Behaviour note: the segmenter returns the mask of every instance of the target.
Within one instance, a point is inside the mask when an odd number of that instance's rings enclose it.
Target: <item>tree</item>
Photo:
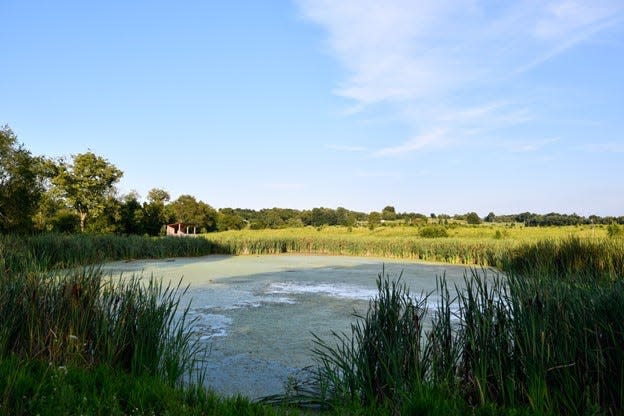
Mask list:
[[[56,187],[67,203],[71,207],[77,212],[80,220],[80,228],[83,233],[85,229],[85,221],[88,216],[94,216],[103,213],[109,202],[108,198],[114,195],[116,191],[115,186],[124,173],[105,159],[90,152],[74,155],[71,165],[61,158],[56,166],[55,173],[52,179],[52,184]]]
[[[148,193],[147,198],[149,203],[158,203],[163,204],[169,201],[170,199],[170,195],[167,191],[157,188],[152,188]]]
[[[473,212],[470,212],[465,215],[466,222],[469,224],[480,224],[481,222],[481,220],[477,213]]]
[[[2,126],[0,130],[0,232],[26,232],[32,229],[32,217],[36,210],[43,191],[43,186],[41,178],[42,170],[42,159],[34,157],[17,142],[17,137],[8,126]]]
[[[397,216],[396,213],[395,208],[392,206],[387,206],[383,208],[381,215],[383,220],[390,221],[395,220]]]
[[[120,228],[118,231],[125,234],[143,234],[144,230],[144,211],[143,207],[139,201],[139,195],[136,191],[132,191],[128,194],[123,196],[120,206]]]
[[[201,201],[197,201],[192,195],[181,195],[178,199],[170,204],[171,209],[177,222],[193,224],[199,227],[201,231],[209,232],[211,231],[215,231],[217,226],[217,211],[209,205]]]
[[[344,207],[338,207],[336,210],[337,224],[343,226],[352,227],[356,225],[356,220],[355,215]]]
[[[338,219],[335,209],[321,207],[319,208],[313,208],[310,213],[309,221],[309,225],[316,227],[320,227],[326,225],[337,225]]]
[[[170,197],[169,193],[167,191],[157,188],[152,188],[147,195],[147,203],[143,203],[143,231],[150,235],[159,235],[165,224],[172,222],[176,219],[172,217],[171,211],[166,208],[165,203],[169,201]]]
[[[242,217],[235,213],[233,209],[229,208],[224,208],[219,211],[217,218],[217,227],[218,231],[235,230],[239,230],[245,228],[246,224]]]
[[[378,212],[371,212],[368,217],[368,225],[369,229],[373,230],[373,229],[381,224],[381,214]]]
[[[79,227],[79,217],[73,209],[69,209],[64,202],[51,190],[48,190],[43,193],[36,212],[33,216],[34,226],[36,230],[41,231],[67,233],[73,233],[78,231]]]

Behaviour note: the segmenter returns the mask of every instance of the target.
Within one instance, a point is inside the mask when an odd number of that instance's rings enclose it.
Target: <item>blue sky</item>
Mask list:
[[[624,2],[620,0],[555,0],[500,2],[471,0],[340,0],[293,0],[209,2],[111,1],[107,2],[0,0],[0,98],[0,122],[9,124],[32,153],[60,156],[94,150],[124,171],[120,192],[138,191],[143,197],[153,186],[168,190],[174,198],[187,193],[217,207],[345,207],[366,212],[392,205],[400,212],[477,213],[556,212],[608,215],[624,215]]]

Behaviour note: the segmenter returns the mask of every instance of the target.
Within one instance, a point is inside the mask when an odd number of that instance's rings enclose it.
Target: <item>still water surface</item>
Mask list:
[[[215,256],[108,263],[105,268],[112,273],[152,275],[176,281],[183,277],[183,283],[191,285],[184,302],[191,301],[190,315],[198,318],[195,329],[203,342],[208,343],[211,349],[207,365],[207,384],[217,392],[228,395],[240,394],[253,398],[282,392],[287,376],[296,374],[298,370],[312,364],[312,332],[324,339],[331,339],[331,331],[348,331],[354,312],[365,313],[370,299],[376,295],[376,278],[384,266],[386,273],[396,277],[401,273],[412,294],[429,293],[436,289],[436,276],[445,275],[451,289],[455,283],[463,287],[463,277],[468,268],[459,266],[423,264],[415,262],[362,257],[282,255],[278,256]],[[429,299],[429,307],[435,307],[437,299],[433,294]]]

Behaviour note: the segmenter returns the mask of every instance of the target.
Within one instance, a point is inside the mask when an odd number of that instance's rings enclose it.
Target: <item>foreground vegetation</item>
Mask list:
[[[0,407],[0,414],[107,414],[168,414],[175,415],[232,414],[290,414],[289,409],[282,410],[256,404],[241,398],[221,398],[202,388],[203,371],[201,365],[208,348],[192,334],[193,321],[187,317],[188,308],[179,303],[186,289],[178,284],[165,285],[152,278],[131,277],[111,282],[98,267],[71,267],[90,262],[139,255],[153,257],[176,255],[204,254],[209,242],[199,239],[163,239],[74,236],[40,236],[22,240],[0,235]]]
[[[617,236],[609,236],[606,228],[588,227],[558,228],[545,239],[546,229],[482,225],[447,228],[448,237],[422,237],[417,227],[341,228],[336,227],[214,233],[205,238],[161,238],[101,235],[43,235],[24,237],[0,236],[0,390],[0,414],[298,414],[300,406],[337,414],[621,414],[624,410],[624,242]],[[506,272],[506,281],[478,272],[468,278],[466,291],[456,292],[440,279],[437,305],[412,295],[398,282],[380,278],[378,299],[371,302],[368,313],[353,324],[352,332],[327,343],[319,340],[313,353],[319,365],[311,370],[311,377],[292,387],[289,396],[280,398],[280,408],[233,398],[220,398],[184,381],[201,381],[201,373],[194,373],[203,356],[202,346],[194,342],[190,323],[178,301],[185,288],[129,278],[117,284],[107,281],[97,268],[82,266],[111,260],[212,254],[259,254],[286,252],[363,255],[494,265]]]
[[[508,262],[508,272],[505,278],[477,269],[465,279],[466,289],[448,288],[443,278],[439,278],[436,292],[413,297],[399,279],[379,274],[378,295],[370,304],[368,312],[354,323],[349,334],[334,334],[335,339],[329,342],[317,338],[314,352],[318,365],[289,395],[270,400],[339,409],[376,408],[394,414],[460,414],[470,409],[476,413],[547,414],[623,414],[624,403],[624,252],[610,253],[594,243],[571,239],[559,243],[545,242],[522,248],[521,256]],[[427,306],[429,295],[436,299],[431,310]],[[595,267],[599,262],[610,263],[610,267]],[[524,258],[535,266],[527,269]]]

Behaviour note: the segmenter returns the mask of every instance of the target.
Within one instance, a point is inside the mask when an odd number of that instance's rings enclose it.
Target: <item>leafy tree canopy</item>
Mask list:
[[[465,218],[467,223],[470,224],[479,224],[481,223],[481,219],[477,213],[475,212],[470,212],[466,214]]]
[[[105,159],[90,152],[74,155],[71,164],[62,159],[58,161],[52,181],[69,206],[76,210],[80,219],[80,229],[84,232],[87,215],[95,216],[103,212],[107,206],[108,199],[116,193],[115,184],[123,177],[123,172]]]
[[[394,220],[398,217],[397,216],[395,209],[393,206],[388,206],[384,207],[381,213],[382,219],[385,220]]]
[[[29,232],[32,228],[32,217],[37,208],[43,191],[42,176],[42,159],[33,156],[18,143],[16,136],[8,126],[2,126],[0,130],[0,232]]]
[[[177,222],[197,225],[200,230],[209,231],[214,231],[217,227],[217,211],[209,205],[201,201],[197,201],[192,195],[181,195],[178,199],[170,204],[171,209]]]
[[[158,188],[154,188],[149,191],[147,195],[147,199],[149,203],[159,203],[164,204],[164,203],[169,201],[170,199],[170,194],[166,191]]]

